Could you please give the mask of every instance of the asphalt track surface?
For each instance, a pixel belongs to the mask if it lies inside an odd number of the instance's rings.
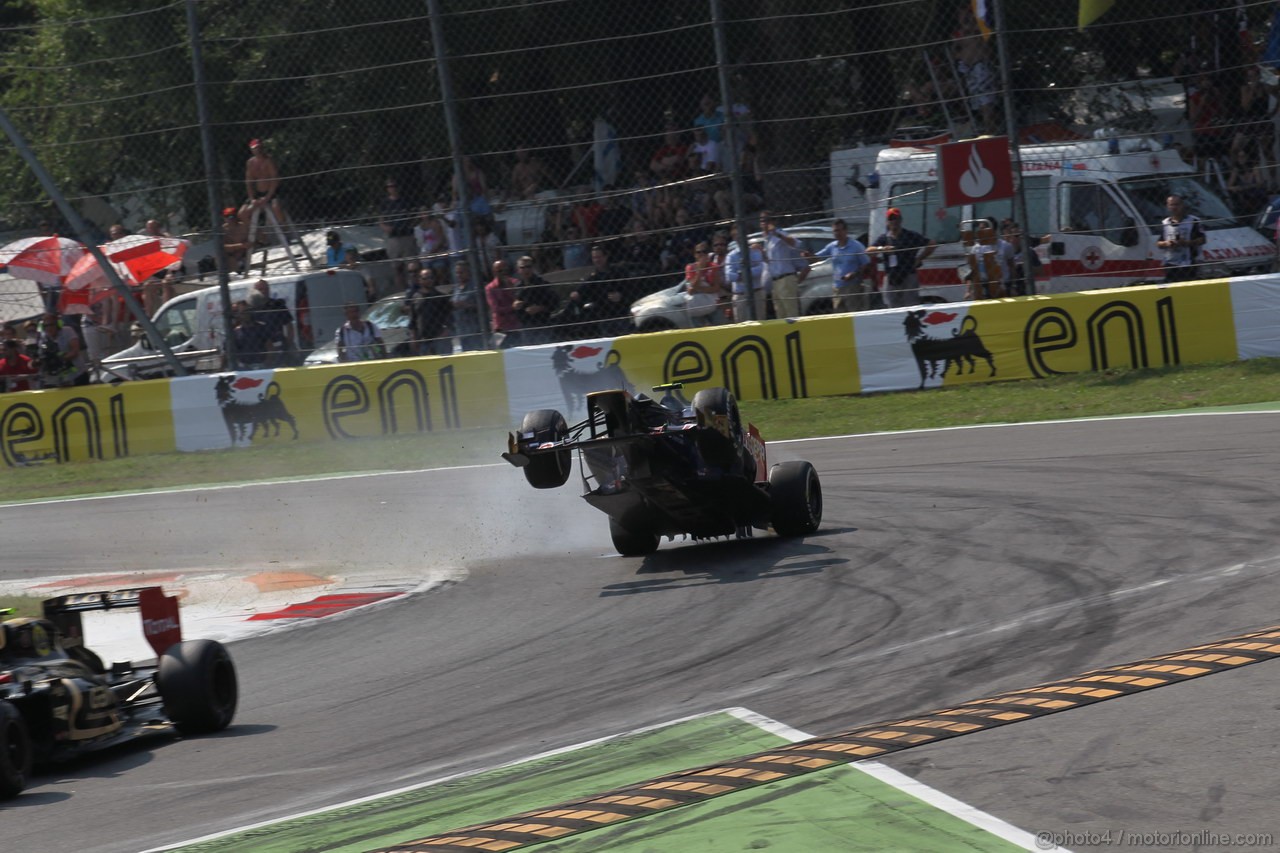
[[[612,557],[604,518],[582,504],[573,487],[534,493],[513,469],[494,467],[0,508],[5,578],[62,571],[215,567],[251,570],[265,565],[463,566],[466,579],[401,604],[284,634],[234,644],[243,698],[236,725],[220,736],[127,748],[42,775],[28,793],[0,810],[4,848],[133,851],[285,815],[710,709],[739,705],[816,734],[910,714],[1280,623],[1280,480],[1275,463],[1280,414],[1240,414],[1032,425],[819,440],[771,447],[772,459],[807,458],[821,471],[827,501],[823,530],[802,541],[668,543],[646,560]],[[901,753],[885,763],[1031,832],[1280,833],[1275,800],[1279,663],[1263,664]]]

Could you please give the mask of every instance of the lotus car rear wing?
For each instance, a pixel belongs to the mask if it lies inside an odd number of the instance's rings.
[[[43,604],[44,617],[53,623],[61,633],[61,642],[65,648],[84,647],[84,636],[81,616],[82,612],[138,608],[141,612],[143,633],[157,655],[163,655],[168,648],[182,640],[178,601],[175,596],[166,596],[160,586],[71,594],[45,600]]]

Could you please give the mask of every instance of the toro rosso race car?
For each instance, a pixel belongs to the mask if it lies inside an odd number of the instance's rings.
[[[579,454],[585,501],[608,515],[613,545],[623,556],[641,556],[655,551],[662,536],[687,535],[695,539],[751,535],[752,529],[772,530],[784,537],[802,536],[816,531],[822,519],[822,493],[818,476],[810,462],[791,461],[767,467],[764,443],[754,425],[744,424],[733,395],[726,388],[702,389],[688,405],[676,395],[679,383],[654,388],[666,393],[660,401],[618,389],[587,394],[587,419],[571,428],[558,410],[536,410],[524,416],[518,435],[510,435],[504,459],[522,469],[532,487],[545,490],[563,485],[571,473],[574,450]]]
[[[234,717],[238,696],[236,671],[226,648],[213,640],[182,641],[177,598],[165,596],[159,586],[135,589],[67,595],[43,602],[44,618],[15,618],[0,622],[0,800],[17,796],[24,788],[33,764],[52,762],[115,745],[145,735],[177,731],[189,735],[223,730]],[[158,657],[154,662],[115,662],[109,668],[83,644],[82,612],[134,607],[141,611],[143,632]]]

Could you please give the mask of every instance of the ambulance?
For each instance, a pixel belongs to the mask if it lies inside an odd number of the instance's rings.
[[[1267,237],[1231,212],[1227,204],[1199,180],[1199,174],[1174,151],[1144,139],[1116,140],[1094,139],[1020,147],[1021,171],[1028,215],[1021,232],[1029,236],[1041,265],[1037,270],[1036,293],[1054,293],[1118,287],[1163,280],[1163,251],[1156,246],[1169,194],[1182,195],[1189,211],[1201,219],[1207,238],[1199,259],[1205,279],[1272,271],[1277,249]],[[963,221],[992,217],[998,222],[1014,217],[1012,199],[980,202],[960,207],[944,207],[938,177],[935,147],[887,147],[877,152],[874,178],[869,182],[871,243],[886,230],[886,209],[896,206],[903,214],[903,226],[935,240],[939,247],[918,271],[922,302],[959,301],[965,297],[959,271],[966,260],[960,232]]]

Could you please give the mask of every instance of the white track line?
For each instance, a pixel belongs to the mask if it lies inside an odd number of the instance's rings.
[[[147,850],[142,853],[160,853],[217,840],[245,832],[348,808],[451,782],[460,779],[546,759],[622,738],[630,737],[687,722],[721,714],[726,714],[791,742],[810,739],[812,735],[742,707],[731,707],[687,716],[585,741],[492,766],[448,775],[367,796],[282,817],[250,824]],[[846,765],[867,774],[936,808],[1024,849],[1037,850],[1034,836],[1004,821],[928,786],[882,764],[863,761]]]
[[[734,708],[704,712],[641,727],[620,733],[600,737],[518,759],[474,770],[459,772],[375,794],[286,816],[226,830],[178,843],[150,849],[142,853],[158,853],[215,840],[244,832],[376,801],[469,777],[537,761],[612,741],[723,713],[733,714],[738,711],[749,713],[744,709]]]
[[[1025,850],[1041,850],[1036,841],[1036,836],[1005,821],[948,795],[879,762],[860,761],[847,764],[852,769],[863,772],[888,785]],[[793,742],[810,739],[814,736],[780,722],[743,708],[731,708],[724,711],[732,716]]]

